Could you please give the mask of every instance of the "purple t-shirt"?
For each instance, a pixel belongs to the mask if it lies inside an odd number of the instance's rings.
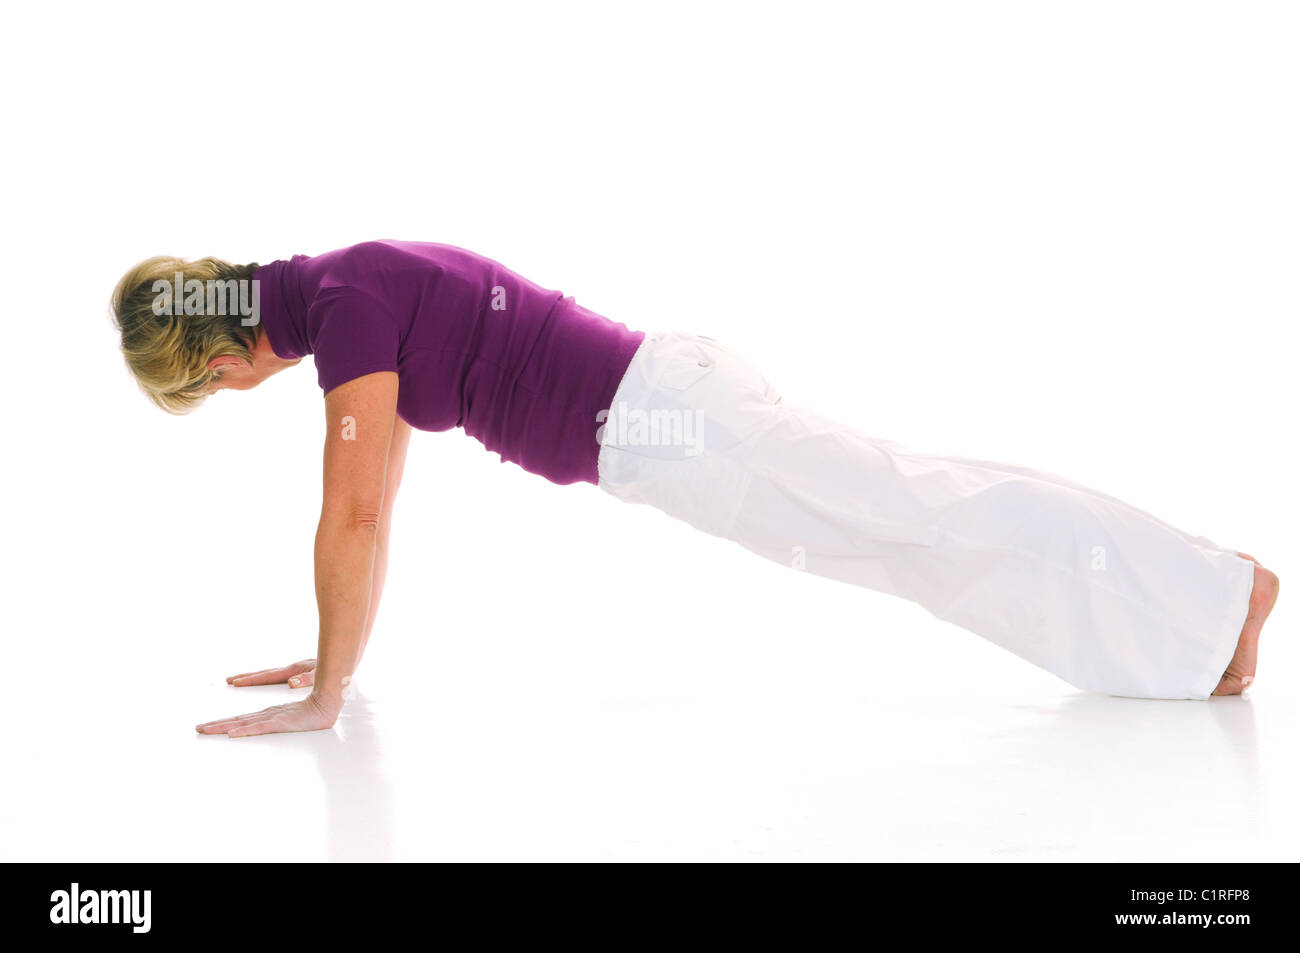
[[[260,283],[260,317],[273,352],[286,360],[314,354],[319,384],[326,392],[354,378],[382,370],[399,373],[398,415],[413,427],[433,432],[459,426],[506,460],[559,484],[597,482],[598,412],[609,408],[616,390],[644,334],[576,305],[573,298],[542,288],[496,262],[466,250],[445,244],[383,240],[363,243],[315,256],[299,255],[260,266],[253,275]]]

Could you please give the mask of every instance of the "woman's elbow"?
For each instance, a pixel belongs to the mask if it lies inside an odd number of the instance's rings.
[[[377,534],[381,522],[382,502],[354,502],[325,507],[322,512],[321,527],[339,530]]]

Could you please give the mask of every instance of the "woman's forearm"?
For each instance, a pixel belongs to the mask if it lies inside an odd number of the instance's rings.
[[[377,520],[358,519],[352,516],[325,514],[319,524],[315,545],[315,581],[320,624],[313,695],[330,707],[341,708],[344,686],[356,667],[371,619],[372,579],[376,561],[378,528]]]
[[[399,417],[395,419],[388,456],[384,499],[378,523],[369,602],[365,626],[355,662],[359,665],[375,623],[385,583],[393,514],[397,495],[399,491],[412,428]]]
[[[374,625],[383,592],[388,561],[389,539],[389,529],[386,518],[381,524],[376,538],[368,608],[364,630],[357,654],[354,669],[360,665]]]

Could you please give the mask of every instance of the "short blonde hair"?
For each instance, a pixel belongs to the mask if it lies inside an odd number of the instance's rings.
[[[210,295],[201,314],[188,314],[173,306],[158,314],[159,281],[171,286],[180,272],[182,284],[193,278],[203,282],[250,279],[257,264],[237,265],[211,256],[191,261],[169,256],[156,256],[138,263],[121,278],[112,295],[111,307],[115,325],[121,333],[121,347],[126,363],[144,393],[160,408],[174,414],[186,414],[205,401],[203,391],[215,376],[209,365],[214,358],[230,355],[251,361],[251,351],[260,333],[260,325],[245,326],[240,315],[219,313],[225,307],[215,307]]]

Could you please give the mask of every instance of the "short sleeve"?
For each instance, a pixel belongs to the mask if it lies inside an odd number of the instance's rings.
[[[400,336],[397,325],[382,302],[368,295],[346,289],[330,289],[313,303],[308,310],[308,326],[316,331],[312,343],[319,384],[325,393],[346,382],[368,374],[383,371],[398,371]]]

